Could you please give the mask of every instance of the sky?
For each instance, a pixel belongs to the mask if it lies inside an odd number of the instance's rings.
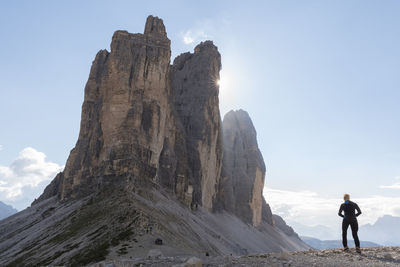
[[[29,204],[64,166],[70,150],[74,147],[79,131],[80,115],[84,89],[95,54],[101,49],[108,49],[113,32],[120,29],[134,33],[143,31],[146,17],[151,14],[163,18],[171,43],[172,59],[181,53],[192,50],[201,41],[211,39],[217,45],[222,56],[220,95],[220,108],[222,117],[228,110],[241,108],[249,112],[257,131],[259,144],[267,167],[265,196],[273,211],[287,219],[310,225],[321,224],[336,227],[339,222],[337,211],[344,193],[349,193],[365,212],[360,219],[361,223],[371,223],[384,214],[400,216],[400,74],[400,1],[377,1],[364,0],[340,1],[133,1],[39,1],[1,1],[0,6],[0,126],[0,200],[21,210]]]

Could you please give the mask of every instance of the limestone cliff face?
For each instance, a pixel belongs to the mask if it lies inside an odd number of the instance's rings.
[[[81,127],[78,140],[67,161],[65,169],[36,202],[57,194],[61,199],[73,198],[89,194],[109,183],[122,183],[135,191],[146,191],[149,186],[159,184],[170,190],[189,207],[200,205],[210,210],[212,209],[222,164],[221,123],[219,110],[217,82],[221,65],[221,58],[216,46],[210,41],[199,44],[193,53],[185,53],[175,59],[174,64],[170,67],[170,43],[162,20],[149,15],[145,27],[144,34],[131,34],[125,31],[116,31],[112,39],[111,51],[102,50],[96,55],[85,89],[85,96],[82,108]]]
[[[262,195],[265,177],[265,165],[257,143],[256,132],[248,113],[242,110],[237,111],[231,111],[225,115],[223,122],[223,140],[224,146],[223,165],[221,181],[219,191],[218,200],[224,209],[235,214],[244,221],[256,226],[260,225],[263,220],[272,225],[272,215],[269,207]]]
[[[193,198],[195,204],[201,204],[206,208],[211,210],[216,196],[217,185],[219,181],[222,163],[221,121],[220,116],[217,82],[219,78],[219,72],[221,68],[221,57],[215,45],[209,40],[198,45],[195,49],[194,53],[186,53],[179,56],[175,59],[171,69],[171,86],[173,90],[174,100],[174,104],[179,121],[181,122],[184,139],[177,143],[177,150],[186,149],[186,161],[179,160],[178,164],[178,168],[183,169],[184,173],[177,173],[177,176],[181,175],[188,176],[188,180],[193,189]]]
[[[144,34],[131,34],[125,31],[116,31],[112,39],[111,52],[103,50],[98,53],[93,63],[88,81],[85,90],[85,97],[82,109],[81,128],[78,140],[68,159],[64,172],[64,176],[61,193],[61,198],[66,198],[90,191],[110,179],[121,176],[137,185],[149,183],[155,178],[159,158],[163,145],[165,133],[166,115],[169,108],[168,101],[168,77],[170,57],[170,41],[167,37],[163,23],[160,19],[150,16],[147,20]]]
[[[168,128],[160,158],[160,163],[157,176],[159,184],[171,191],[186,205],[191,208],[200,205],[211,211],[216,197],[222,163],[222,133],[219,106],[217,81],[219,77],[219,72],[221,68],[221,58],[216,46],[210,40],[198,45],[193,53],[184,53],[176,58],[170,70],[170,84],[171,92],[170,99],[172,107],[168,115]]]

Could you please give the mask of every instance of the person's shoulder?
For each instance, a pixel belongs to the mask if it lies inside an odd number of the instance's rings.
[[[350,204],[357,206],[358,206],[357,203],[356,203],[352,201],[350,201]]]

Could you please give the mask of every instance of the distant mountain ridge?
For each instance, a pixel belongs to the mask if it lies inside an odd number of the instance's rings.
[[[1,220],[10,216],[18,212],[17,211],[17,210],[10,205],[5,204],[4,202],[0,201],[0,220]]]
[[[328,249],[341,248],[343,247],[342,242],[341,240],[320,240],[316,238],[301,236],[300,238],[306,243],[312,247],[312,248],[321,250],[324,249]],[[382,246],[378,244],[373,242],[365,241],[360,241],[361,247],[375,247]],[[349,247],[355,247],[354,240],[348,240],[348,243]]]
[[[361,226],[359,230],[359,235],[364,239],[379,243],[383,245],[392,246],[400,246],[400,217],[393,216],[389,215],[385,215],[379,218],[374,224],[369,224]]]
[[[332,240],[339,239],[341,235],[340,233],[340,229],[341,225],[338,224],[338,225],[337,229],[333,229],[329,227],[322,225],[308,226],[294,221],[288,220],[287,223],[301,236],[312,237],[321,240]]]

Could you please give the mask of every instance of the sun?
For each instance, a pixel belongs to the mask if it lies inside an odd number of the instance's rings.
[[[216,84],[219,88],[220,89],[226,89],[227,85],[227,76],[225,72],[221,71],[220,74],[220,75],[219,79],[216,80]]]

